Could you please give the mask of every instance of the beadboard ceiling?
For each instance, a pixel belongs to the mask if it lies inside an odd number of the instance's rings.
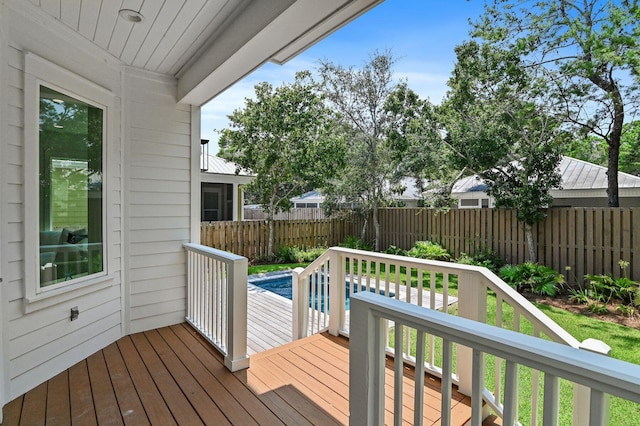
[[[127,65],[163,74],[176,75],[189,59],[235,14],[239,14],[248,2],[244,0],[30,0],[38,7],[111,54]],[[133,23],[119,17],[119,9],[128,9],[139,11],[143,17],[142,23]]]
[[[200,105],[213,97],[266,61],[284,62],[382,1],[378,0],[27,0],[20,0],[23,6],[30,5],[63,24],[128,66],[178,78],[178,97],[180,101]],[[144,19],[137,24],[118,16],[120,9],[129,9],[140,12]]]

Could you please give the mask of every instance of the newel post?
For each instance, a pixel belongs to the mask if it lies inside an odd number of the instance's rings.
[[[587,387],[578,384],[574,384],[573,426],[584,425],[607,425],[609,417],[609,396],[599,391],[594,391]],[[603,355],[610,356],[611,352],[611,348],[605,343],[596,339],[588,338],[580,344],[579,349],[585,350]]]
[[[300,286],[300,273],[304,271],[304,269],[299,267],[294,269],[292,272],[292,289],[293,315],[292,340],[297,340],[308,336],[308,318],[309,310],[308,306],[305,302],[309,300],[309,286],[307,285]]]
[[[480,272],[466,271],[458,274],[458,316],[483,323],[486,323],[486,286],[482,285]],[[457,370],[459,381],[459,391],[464,394],[470,396],[472,395],[472,373],[473,353],[472,349],[458,344],[457,353]]]
[[[247,368],[249,367],[249,357],[247,354],[247,273],[248,263],[245,257],[240,257],[232,262],[228,267],[227,302],[227,346],[224,361],[225,366],[232,372]]]
[[[346,297],[345,292],[345,274],[341,260],[340,253],[333,249],[329,249],[329,332],[331,335],[338,336],[339,332],[345,326],[345,301]]]

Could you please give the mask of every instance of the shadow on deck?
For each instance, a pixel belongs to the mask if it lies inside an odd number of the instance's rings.
[[[347,339],[320,334],[253,355],[249,370],[231,373],[223,365],[222,357],[188,325],[180,324],[125,337],[6,405],[3,425],[96,424],[194,424],[279,425],[284,424],[311,425],[348,424],[349,351]],[[425,424],[437,424],[440,417],[439,380],[427,377],[425,388]],[[470,417],[469,399],[453,390],[452,417],[456,425],[463,425]],[[405,423],[412,423],[413,388],[413,369],[406,368],[403,394]],[[386,424],[393,423],[391,398],[387,398]],[[392,395],[392,371],[388,367],[386,395]]]

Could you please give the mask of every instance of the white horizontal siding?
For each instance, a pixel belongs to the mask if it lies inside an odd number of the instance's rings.
[[[127,127],[129,138],[125,157],[127,162],[125,187],[128,191],[125,218],[127,255],[125,261],[128,266],[129,276],[130,333],[184,321],[185,311],[186,285],[186,259],[182,245],[190,237],[191,129],[190,107],[175,102],[175,81],[136,71],[125,75],[125,90],[132,94],[131,101],[126,104]]]
[[[4,72],[6,87],[3,91],[6,115],[0,141],[3,145],[0,163],[5,178],[0,207],[5,224],[3,230],[3,276],[2,309],[4,317],[4,346],[7,359],[9,381],[7,398],[12,399],[37,385],[122,336],[121,281],[121,189],[120,97],[120,70],[100,60],[100,54],[90,55],[76,47],[87,43],[70,40],[61,23],[45,28],[0,4],[3,13],[8,13],[9,28],[2,28],[8,36],[8,46],[0,60]],[[114,123],[107,142],[106,169],[107,221],[110,285],[91,291],[70,292],[50,299],[51,305],[26,313],[24,271],[38,259],[25,259],[25,227],[38,225],[25,222],[25,197],[36,197],[32,190],[24,186],[25,172],[32,172],[39,166],[25,157],[24,118],[24,54],[28,50],[115,93]],[[79,319],[70,322],[70,308],[76,306],[80,309]]]

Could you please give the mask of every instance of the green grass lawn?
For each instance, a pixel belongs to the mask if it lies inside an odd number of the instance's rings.
[[[590,337],[602,340],[612,348],[612,357],[640,365],[640,330],[630,328],[584,316],[544,305],[535,305],[578,340],[582,341]],[[640,418],[640,405],[617,398],[611,398],[610,413],[610,425],[635,426]],[[520,392],[519,403],[519,411],[522,419],[529,419],[531,411],[531,388],[532,373],[530,369],[521,366],[519,373]],[[571,424],[572,408],[572,384],[561,380],[561,412],[560,425]],[[254,274],[293,269],[297,267],[304,267],[309,264],[279,264],[251,266],[248,274]],[[487,300],[487,323],[495,325],[496,320],[496,296],[490,293]],[[487,356],[485,379],[490,389],[495,381],[495,361],[493,357]],[[513,310],[504,303],[503,308],[503,321],[505,329],[513,326]],[[450,295],[457,296],[457,278],[451,275],[448,290]],[[533,326],[528,321],[521,319],[521,332],[533,335]],[[442,291],[442,274],[437,274],[436,285],[438,291]],[[400,270],[400,282],[408,282],[405,267]],[[417,286],[417,274],[414,269],[411,274],[411,286]],[[427,273],[423,281],[423,287],[428,288],[430,279]],[[436,360],[440,357],[440,342],[436,341]],[[390,279],[395,281],[395,270],[392,266],[390,270]],[[380,279],[385,279],[384,265],[381,265]],[[415,352],[415,332],[412,338],[412,346]],[[455,306],[451,310],[452,315],[457,313]],[[539,397],[540,405],[542,404],[542,393]],[[393,342],[393,333],[391,333],[391,342]],[[543,384],[543,375],[539,379]],[[364,271],[366,266],[360,266]],[[373,270],[371,276],[376,276]],[[370,265],[369,269],[375,267]]]

